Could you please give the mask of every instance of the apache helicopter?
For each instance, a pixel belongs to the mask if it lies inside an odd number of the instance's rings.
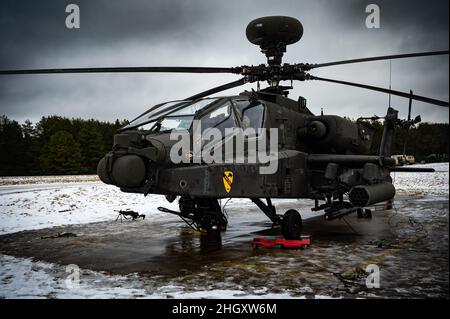
[[[281,226],[281,233],[287,239],[297,239],[302,233],[302,219],[300,213],[292,208],[280,216],[270,200],[274,198],[302,198],[315,200],[313,211],[325,210],[325,219],[330,220],[356,212],[363,217],[370,217],[370,210],[364,208],[394,199],[395,191],[390,172],[430,172],[434,169],[395,167],[395,160],[389,156],[395,127],[409,127],[420,122],[420,118],[404,120],[398,119],[398,112],[390,106],[384,119],[384,128],[378,156],[367,155],[373,140],[373,131],[367,121],[381,119],[377,117],[359,119],[355,122],[335,115],[315,115],[306,107],[306,99],[300,96],[297,101],[287,97],[293,81],[323,81],[367,89],[419,101],[444,107],[450,106],[447,102],[399,91],[356,83],[312,76],[309,71],[323,67],[364,62],[438,55],[448,55],[449,51],[440,51],[372,57],[317,64],[302,63],[292,64],[282,63],[282,58],[287,46],[298,42],[303,34],[303,25],[295,18],[279,16],[256,18],[246,27],[246,36],[251,43],[258,45],[267,58],[267,64],[226,68],[222,67],[118,67],[18,70],[0,71],[0,74],[28,74],[161,72],[178,73],[229,73],[243,76],[239,80],[216,87],[182,100],[157,104],[115,133],[113,149],[98,163],[98,175],[103,182],[118,186],[122,192],[165,195],[169,203],[179,197],[179,212],[160,207],[161,211],[178,215],[193,228],[207,231],[227,228],[227,219],[218,200],[228,198],[250,198],[276,226]],[[170,150],[176,141],[170,140],[170,133],[178,129],[187,129],[192,134],[192,123],[198,119],[205,127],[221,129],[248,126],[265,130],[278,129],[279,135],[276,159],[277,171],[272,174],[259,174],[260,163],[173,163],[169,157]],[[237,95],[213,98],[207,96],[252,82],[258,82],[258,90]],[[259,90],[259,82],[268,81],[269,87]],[[291,86],[281,86],[280,81],[291,81]],[[185,156],[193,158],[192,151]],[[259,139],[258,135],[247,139]]]

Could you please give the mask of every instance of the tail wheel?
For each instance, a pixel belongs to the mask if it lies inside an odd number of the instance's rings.
[[[281,230],[282,234],[285,239],[292,240],[299,239],[301,235],[302,227],[302,220],[301,216],[299,212],[295,210],[289,210],[284,214],[281,225]]]

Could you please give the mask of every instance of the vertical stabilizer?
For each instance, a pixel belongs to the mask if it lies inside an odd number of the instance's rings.
[[[380,147],[379,154],[381,156],[385,157],[389,157],[391,152],[391,148],[395,129],[398,117],[398,111],[390,107],[389,106],[385,119],[384,124],[384,128]]]

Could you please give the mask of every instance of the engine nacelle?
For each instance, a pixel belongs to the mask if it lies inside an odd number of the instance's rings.
[[[331,116],[320,116],[312,117],[306,126],[299,128],[297,132],[300,140],[311,148],[315,152],[319,153],[321,152],[330,153],[345,154],[361,154],[366,152],[371,148],[373,134],[373,130],[360,123],[356,123],[344,118],[329,115]]]

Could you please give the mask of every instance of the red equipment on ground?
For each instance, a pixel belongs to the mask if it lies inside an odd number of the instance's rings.
[[[295,240],[289,240],[282,238],[271,239],[256,237],[258,238],[253,238],[252,242],[251,242],[253,247],[256,248],[259,246],[268,247],[273,247],[278,246],[283,248],[296,249],[305,249],[310,245],[311,241],[309,236],[303,236],[299,238],[301,239]]]

